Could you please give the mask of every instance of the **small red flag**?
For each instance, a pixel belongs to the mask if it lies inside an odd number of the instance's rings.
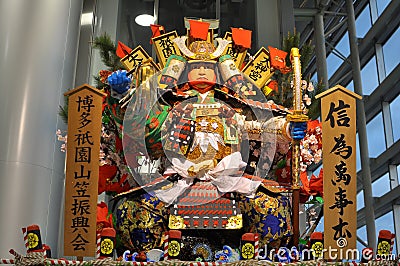
[[[129,53],[133,50],[124,44],[122,42],[118,41],[118,47],[117,45],[116,55],[121,58],[122,58],[129,54]]]
[[[151,27],[152,35],[151,39],[150,40],[150,44],[154,43],[152,42],[152,38],[154,38],[161,35],[164,31],[164,27],[160,25],[155,24],[151,24],[150,27]]]
[[[194,20],[189,20],[190,26],[190,36],[192,36],[194,38],[198,38],[203,40],[207,40],[209,25],[210,27],[210,23]]]
[[[242,46],[244,48],[251,48],[251,43],[252,31],[240,28],[231,28],[232,32],[232,38],[235,44],[238,45]]]
[[[270,46],[268,46],[270,54],[270,57],[271,67],[275,68],[280,70],[285,69],[286,65],[286,61],[285,61],[287,54],[287,52],[286,52]]]

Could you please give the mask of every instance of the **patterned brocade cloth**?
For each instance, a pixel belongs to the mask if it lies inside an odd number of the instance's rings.
[[[121,241],[124,248],[135,252],[152,250],[154,248],[159,248],[162,244],[162,240],[163,232],[168,231],[167,227],[168,209],[163,202],[147,193],[145,193],[137,197],[129,199],[125,199],[123,203],[118,206],[117,213],[117,226],[116,226],[118,233],[121,237]]]
[[[243,196],[239,204],[242,212],[244,225],[244,231],[247,232],[258,233],[260,237],[259,238],[260,246],[268,245],[270,247],[285,246],[287,241],[292,234],[291,213],[290,203],[288,198],[282,195],[278,194],[271,196],[259,191],[254,198],[248,198]]]
[[[146,193],[135,198],[127,199],[118,206],[117,213],[117,229],[118,233],[121,237],[121,241],[124,249],[139,252],[161,247],[163,233],[168,230],[167,224],[169,208],[161,201],[157,198]],[[274,247],[286,245],[289,238],[292,234],[290,203],[288,198],[279,194],[269,195],[259,191],[254,198],[241,197],[239,204],[243,216],[244,228],[243,232],[251,232],[259,234],[259,238],[260,246],[268,245],[268,247]],[[231,243],[235,245],[239,243]]]

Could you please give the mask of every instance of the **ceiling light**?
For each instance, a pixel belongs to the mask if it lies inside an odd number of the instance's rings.
[[[143,26],[149,26],[154,23],[155,19],[152,15],[144,14],[140,15],[139,15],[135,18],[135,22],[140,25]]]
[[[93,13],[91,12],[89,13],[85,13],[81,14],[81,25],[91,25],[93,22]]]

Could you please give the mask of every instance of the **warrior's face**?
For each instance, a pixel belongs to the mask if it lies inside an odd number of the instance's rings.
[[[197,62],[195,63],[191,63],[189,66],[188,78],[189,82],[193,87],[201,92],[203,92],[207,91],[212,88],[215,84],[216,80],[216,75],[215,68],[216,64],[211,62]]]

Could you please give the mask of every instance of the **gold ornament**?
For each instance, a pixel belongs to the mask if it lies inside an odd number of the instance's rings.
[[[323,243],[321,242],[315,242],[311,247],[312,253],[315,258],[318,258],[322,256],[323,247]]]
[[[29,249],[32,249],[37,247],[39,243],[39,239],[37,234],[33,233],[29,233],[28,236],[28,245]]]
[[[180,245],[178,241],[174,240],[173,240],[171,241],[170,242],[168,248],[168,255],[172,257],[175,257],[179,255],[180,251]]]
[[[114,248],[114,244],[112,240],[107,238],[105,239],[101,242],[100,249],[101,247],[101,253],[108,255],[111,254]]]
[[[250,243],[245,243],[242,247],[241,251],[243,259],[250,259],[254,258],[255,252],[254,245]]]
[[[390,250],[390,243],[387,241],[383,241],[378,244],[378,254],[381,255],[385,255],[389,254]]]

